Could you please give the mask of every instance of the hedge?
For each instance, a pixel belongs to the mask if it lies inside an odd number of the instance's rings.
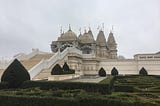
[[[113,87],[113,91],[116,92],[133,92],[131,93],[138,91],[134,86],[128,85],[116,85]]]
[[[71,98],[67,99],[69,98],[60,98],[56,97],[50,98],[46,97],[42,97],[26,96],[17,96],[13,95],[15,96],[9,95],[0,95],[0,101],[1,99],[0,106],[80,106],[78,102],[77,103],[76,99]]]
[[[61,97],[62,98],[56,97],[44,97],[32,96],[28,96],[6,95],[0,95],[0,101],[1,99],[0,106],[159,106],[158,102],[157,104],[147,102],[143,103],[143,102],[136,99],[137,98],[124,97],[120,97],[108,96],[104,97],[104,96],[93,95],[91,96],[81,95],[77,97],[73,98],[67,97],[69,98]]]
[[[136,75],[129,75],[125,76],[115,76],[114,78],[113,85],[109,84],[111,85],[113,90],[116,92],[159,92],[159,89],[153,89],[159,85],[160,83],[160,78],[159,76],[151,75],[146,76]]]
[[[89,83],[73,82],[64,82],[48,81],[26,81],[28,82],[24,82],[21,87],[22,88],[40,87],[40,89],[45,90],[69,90],[82,89],[88,92],[91,92],[103,94],[109,94],[111,93],[109,84],[103,84],[93,83]]]

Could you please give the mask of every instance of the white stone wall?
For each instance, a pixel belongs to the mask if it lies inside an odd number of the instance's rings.
[[[84,71],[84,74],[93,74],[97,73],[98,74],[98,70],[102,67],[106,70],[106,74],[111,74],[111,71],[113,68],[114,67],[118,70],[119,74],[125,75],[126,74],[139,74],[139,70],[143,67],[146,69],[149,75],[160,75],[160,61],[156,60],[158,61],[147,61],[149,60],[143,61],[137,61],[133,59],[128,60],[126,59],[124,60],[110,60],[102,61],[100,62],[98,67],[97,70],[97,71]]]
[[[119,74],[137,74],[137,62],[133,60],[109,60],[111,61],[106,61],[100,62],[99,69],[102,67],[106,70],[106,74],[111,74],[111,71],[113,68],[114,67],[118,70]]]
[[[143,66],[145,69],[146,69],[149,75],[160,75],[160,61],[156,60],[158,61],[138,61],[138,65],[137,63],[138,67],[137,65],[139,71]]]

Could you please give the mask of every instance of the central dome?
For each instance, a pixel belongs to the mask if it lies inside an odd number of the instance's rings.
[[[68,41],[77,40],[77,37],[75,33],[71,31],[73,30],[69,29],[68,31],[61,35],[62,36],[58,38],[58,41]]]

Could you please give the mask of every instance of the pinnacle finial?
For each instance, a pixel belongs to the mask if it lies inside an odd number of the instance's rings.
[[[113,24],[112,27],[110,31],[110,33],[113,33],[113,26],[114,28]]]
[[[71,31],[71,25],[69,23],[69,31]]]
[[[60,34],[62,34],[62,25],[60,28]]]
[[[89,31],[91,31],[90,23],[88,29],[89,27]]]
[[[97,30],[100,30],[100,26],[99,27],[98,25]]]
[[[112,24],[112,28],[111,30],[113,33],[113,30],[114,26]]]
[[[102,29],[104,32],[104,23],[102,23]]]
[[[87,33],[86,28],[85,26],[84,29],[84,33]]]
[[[81,26],[79,29],[80,35],[81,33]]]
[[[89,31],[91,31],[91,27],[89,27]]]

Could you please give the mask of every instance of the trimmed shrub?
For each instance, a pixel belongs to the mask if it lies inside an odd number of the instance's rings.
[[[63,70],[59,64],[56,64],[52,70],[51,73],[51,75],[59,75],[63,74]]]
[[[63,71],[63,74],[75,74],[75,70],[71,69],[68,70],[70,71]]]
[[[105,77],[106,76],[106,72],[103,68],[102,66],[98,73],[100,75],[98,76]]]
[[[148,75],[148,74],[145,68],[143,66],[139,72],[139,74],[144,76]]]
[[[75,70],[74,69],[70,69],[70,72],[73,74],[75,74]]]
[[[57,75],[70,74],[75,74],[75,70],[69,68],[68,64],[65,62],[63,66],[63,68],[60,68],[62,67],[58,64],[55,65],[51,72],[51,75]]]
[[[75,74],[75,70],[69,68],[68,64],[65,62],[63,66],[63,74]]]
[[[4,95],[0,95],[0,101],[1,99],[0,105],[3,106],[159,106],[158,101],[157,103],[153,103],[149,101],[147,101],[145,102],[133,96],[133,97],[129,95],[123,95],[126,97],[122,97],[108,96],[104,97],[104,96],[95,95],[89,96],[84,94],[83,96],[82,93],[79,97],[77,96],[73,98],[69,97],[43,97],[25,96],[14,96],[8,95],[10,96]],[[128,97],[125,96],[130,96]]]
[[[114,76],[119,74],[117,69],[114,67],[111,72],[111,76],[112,74]]]
[[[70,69],[67,63],[65,62],[63,66],[63,71],[70,71]]]
[[[30,76],[28,72],[22,64],[16,59],[8,66],[8,67],[4,72],[1,78],[1,81],[4,82],[8,82],[8,87],[11,88],[16,88],[20,86],[24,81],[30,80]]]
[[[8,87],[8,83],[6,82],[1,82],[0,85],[0,89],[7,89]]]
[[[66,91],[60,90],[62,91],[53,92],[49,91],[49,92],[40,90],[41,94],[40,95],[34,94],[30,95],[26,94],[31,92],[22,93],[25,95],[18,94],[17,96],[17,93],[19,93],[23,92],[23,90],[21,91],[16,92],[16,94],[12,93],[13,94],[0,94],[0,98],[1,102],[0,101],[0,106],[159,106],[159,100],[152,100],[152,101],[147,99],[143,100],[143,99],[138,97],[133,94],[124,94],[126,93],[115,95],[102,95],[90,93],[88,93],[82,90],[83,91],[76,90]],[[33,90],[32,92],[39,93],[39,92]],[[43,94],[45,95],[42,95]]]

